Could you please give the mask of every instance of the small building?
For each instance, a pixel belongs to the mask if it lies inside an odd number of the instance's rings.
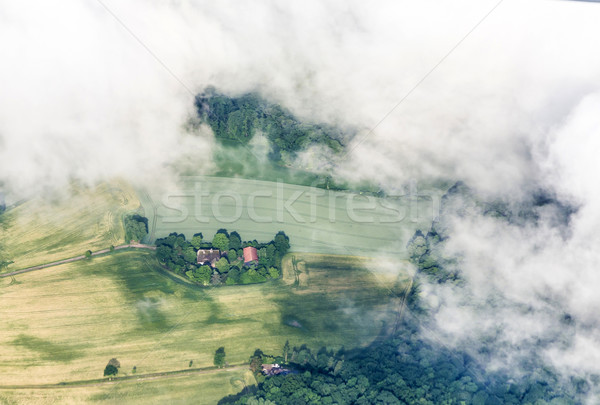
[[[257,249],[251,246],[243,248],[244,265],[249,265],[253,263],[257,263],[258,262],[258,258]]]
[[[203,265],[209,265],[214,268],[216,262],[222,257],[221,251],[219,249],[215,249],[211,248],[212,249],[199,249],[197,252],[197,263]]]
[[[284,368],[283,368],[278,364],[274,363],[276,364],[263,364],[262,367],[262,373],[266,376],[282,375],[286,375],[292,372],[291,370]]]

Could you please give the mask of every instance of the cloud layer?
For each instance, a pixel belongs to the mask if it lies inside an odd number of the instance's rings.
[[[0,6],[0,82],[0,180],[14,195],[25,196],[62,185],[74,178],[92,183],[116,175],[145,184],[161,178],[173,163],[184,161],[200,174],[211,166],[212,135],[203,129],[192,135],[185,128],[193,113],[193,94],[210,84],[232,93],[257,90],[307,119],[363,128],[350,146],[351,153],[335,167],[339,176],[376,180],[391,190],[411,180],[438,178],[467,181],[482,197],[503,199],[517,205],[528,201],[540,189],[577,208],[566,235],[557,228],[554,212],[541,212],[539,224],[519,226],[477,215],[453,221],[450,250],[463,256],[467,291],[452,289],[435,292],[444,306],[438,314],[438,326],[449,342],[460,345],[500,327],[501,341],[507,346],[505,359],[561,328],[562,314],[569,313],[577,324],[566,346],[548,345],[540,356],[565,370],[600,373],[600,329],[594,311],[600,304],[596,288],[600,283],[597,225],[600,221],[596,152],[600,149],[600,55],[598,49],[600,6],[592,3],[532,0],[527,2],[506,0],[482,21],[498,2],[462,0],[450,3],[405,1],[255,2],[104,2],[114,16],[98,2],[64,1],[58,6],[52,4],[4,3]],[[471,306],[463,297],[474,297]]]

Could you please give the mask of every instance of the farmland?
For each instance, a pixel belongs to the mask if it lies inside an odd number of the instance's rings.
[[[0,280],[0,305],[2,309],[0,332],[2,385],[44,384],[100,378],[108,359],[116,356],[121,363],[120,375],[131,375],[133,366],[142,374],[187,369],[191,359],[194,367],[210,367],[215,348],[225,346],[228,363],[233,365],[245,362],[256,347],[277,355],[288,338],[292,345],[306,343],[310,346],[349,347],[367,344],[378,336],[386,324],[393,321],[398,299],[403,292],[403,282],[391,273],[367,271],[365,266],[377,270],[386,268],[366,259],[331,256],[304,256],[298,253],[284,260],[290,265],[292,259],[301,269],[303,282],[295,282],[296,273],[288,268],[282,280],[259,285],[239,286],[208,289],[188,284],[159,268],[152,252],[124,251]],[[181,384],[182,395],[197,395],[200,384],[214,380],[216,385],[211,385],[216,397],[238,391],[212,374],[205,376],[178,376],[175,384]],[[132,382],[120,383],[114,390],[142,402],[149,392],[167,396],[171,386],[161,381],[141,381],[143,389],[136,391]],[[85,401],[106,399],[104,387],[94,387],[90,391],[77,388],[34,390],[36,395],[67,395],[63,390],[72,390]],[[22,391],[0,394],[17,400]],[[99,394],[86,397],[88,392]]]
[[[78,186],[72,186],[70,192],[52,199],[38,197],[23,203],[3,214],[3,225],[0,229],[0,240],[2,244],[2,256],[0,260],[10,260],[14,262],[1,270],[7,272],[80,255],[88,249],[97,250],[124,242],[124,232],[122,222],[123,214],[137,209],[140,205],[135,193],[130,186],[122,182],[114,182],[110,184],[104,183],[92,189],[88,189]]]
[[[202,232],[207,237],[211,237],[220,227],[238,231],[244,239],[270,240],[277,231],[284,230],[291,238],[292,247],[294,251],[374,256],[406,257],[405,244],[418,228],[425,229],[429,227],[434,216],[436,197],[421,196],[380,199],[357,194],[337,192],[311,187],[253,180],[211,177],[186,178],[178,188],[158,193],[140,193],[142,205],[150,222],[150,238],[154,239],[165,236],[172,232],[184,233],[188,238],[197,232]]]
[[[217,370],[209,374],[172,376],[164,379],[132,380],[103,384],[62,387],[31,388],[11,390],[0,389],[0,403],[33,405],[50,403],[71,404],[94,403],[101,404],[127,403],[134,404],[167,403],[189,403],[212,404],[217,403],[219,399],[226,395],[234,394],[240,391],[244,384],[251,385],[255,383],[254,378],[249,370],[225,370]]]

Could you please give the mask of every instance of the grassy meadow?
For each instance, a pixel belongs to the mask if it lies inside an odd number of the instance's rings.
[[[124,231],[122,223],[123,214],[138,209],[140,203],[133,189],[124,182],[114,182],[110,184],[103,183],[92,190],[77,186],[72,186],[70,191],[53,199],[39,197],[27,201],[9,210],[2,215],[2,223],[0,227],[0,260],[10,260],[14,262],[1,270],[7,272],[80,255],[89,249],[98,250],[124,242]]]
[[[346,255],[378,256],[387,255],[394,257],[406,256],[406,244],[416,229],[429,229],[434,216],[433,200],[426,197],[410,199],[406,197],[394,199],[383,199],[352,193],[339,192],[285,183],[232,178],[198,176],[186,178],[179,188],[159,193],[140,193],[142,205],[148,217],[152,240],[176,232],[183,233],[189,238],[198,231],[210,240],[219,228],[238,231],[244,239],[271,240],[274,234],[283,229],[290,237],[293,251],[331,253]]]
[[[0,403],[7,404],[43,405],[53,403],[65,405],[89,403],[102,404],[110,404],[121,403],[145,405],[150,404],[215,404],[224,396],[237,393],[246,385],[252,385],[256,383],[252,374],[249,370],[221,370],[208,374],[172,376],[165,379],[128,380],[107,384],[84,386],[48,388],[37,388],[10,390],[0,389]]]
[[[110,358],[117,357],[121,364],[120,375],[131,375],[135,365],[139,374],[187,369],[191,359],[195,368],[212,366],[214,351],[220,346],[225,346],[228,364],[242,364],[257,347],[268,353],[280,354],[286,339],[292,346],[305,343],[313,347],[353,347],[370,343],[395,316],[397,296],[402,293],[402,280],[385,273],[373,273],[365,268],[377,268],[372,261],[348,257],[294,254],[287,257],[283,280],[256,285],[207,288],[191,285],[161,269],[151,251],[125,251],[6,278],[0,280],[0,336],[2,385],[43,384],[101,378],[104,367]],[[218,397],[237,391],[212,374],[210,378],[205,375],[177,376],[175,381],[191,386],[181,390],[197,396],[198,381],[218,380]],[[79,395],[96,392],[97,396],[86,397],[86,401],[103,399],[104,386],[89,390],[70,388],[39,390],[36,395],[69,395],[70,390]],[[156,385],[150,381],[141,382],[140,396],[151,392],[168,397],[171,385],[157,381]],[[130,381],[117,384],[123,395],[136,395]],[[17,400],[23,391],[9,393],[0,389],[0,395]],[[303,281],[295,282],[299,273]]]

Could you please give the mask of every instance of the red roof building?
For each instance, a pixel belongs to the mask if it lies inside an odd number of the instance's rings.
[[[244,264],[248,264],[252,262],[258,262],[258,260],[257,249],[253,247],[246,247],[243,249],[244,263]]]

